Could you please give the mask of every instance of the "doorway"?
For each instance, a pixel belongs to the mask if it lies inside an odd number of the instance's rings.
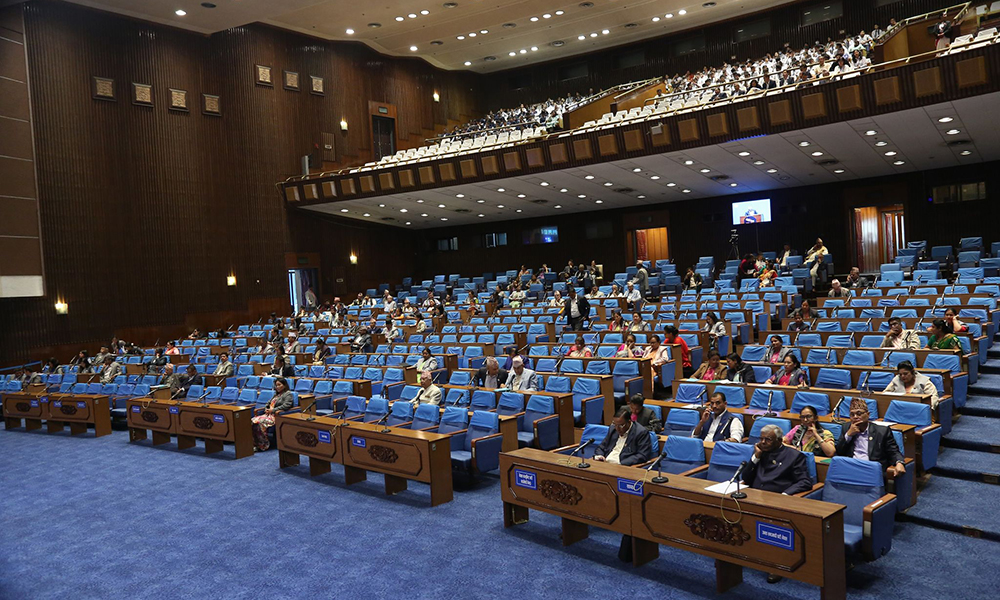
[[[854,208],[853,218],[855,253],[857,257],[857,265],[862,272],[878,272],[881,264],[891,263],[895,259],[898,249],[906,245],[906,235],[903,204]]]
[[[668,234],[666,226],[657,228],[641,229],[634,230],[629,233],[629,264],[633,264],[638,260],[649,261],[654,264],[658,260],[669,260]]]
[[[318,281],[318,271],[314,268],[307,268],[303,269],[288,269],[288,280],[290,303],[293,309],[293,314],[298,312],[300,308],[307,304],[306,299],[307,291],[311,289],[316,296],[318,301],[319,296]]]
[[[384,157],[393,155],[396,151],[395,125],[394,118],[372,115],[373,149],[373,160],[378,160]]]

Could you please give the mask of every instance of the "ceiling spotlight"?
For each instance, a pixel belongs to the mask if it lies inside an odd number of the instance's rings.
[[[464,66],[471,66],[472,63],[469,61],[465,61],[464,64]]]
[[[803,141],[798,144],[801,147],[807,147],[811,145],[811,143],[807,141]]]
[[[420,13],[422,15],[428,15],[429,13],[429,11],[425,9],[426,10],[421,10]]]
[[[516,56],[516,52],[511,51],[510,53],[509,51],[509,56],[513,57]]]
[[[527,50],[525,49],[521,49],[520,52],[520,54],[526,54],[527,52]]]
[[[460,41],[465,39],[465,37],[464,35],[461,35],[457,36],[457,39],[460,40]]]
[[[607,29],[605,29],[600,32],[604,35],[610,34],[609,33],[611,32]]]
[[[484,35],[489,33],[489,31],[485,29],[481,30],[480,29],[480,34]]]
[[[699,169],[701,173],[706,173],[710,172],[710,169],[706,168]]]
[[[834,172],[836,174],[841,174],[845,172],[845,170],[843,169],[835,169]]]
[[[532,22],[536,22],[540,19],[538,17],[534,16],[529,19]]]
[[[692,191],[689,189],[683,189],[682,192],[685,193],[689,193]]]
[[[414,13],[411,13],[407,15],[407,16],[412,19],[416,18],[418,16]]]
[[[428,217],[428,214],[427,213],[423,213],[419,216],[424,217]]]
[[[541,186],[546,187],[550,184],[549,183],[544,181],[540,183]]]
[[[647,197],[644,195],[640,195],[636,197],[639,199],[644,199]]]
[[[581,41],[586,39],[586,36],[584,35],[579,35],[578,38],[578,40],[582,40]]]
[[[526,195],[524,194],[518,194],[518,196],[517,197],[522,199],[526,197]]]
[[[557,16],[560,16],[564,14],[564,11],[562,10],[558,10],[553,13]]]
[[[545,19],[547,19],[551,18],[552,15],[547,13],[545,14],[544,14],[541,16]]]
[[[940,123],[948,123],[953,121],[953,117],[943,117],[938,119],[939,124]]]
[[[347,213],[348,211],[348,209],[344,208],[346,209],[341,209],[342,214],[343,213]]]
[[[772,174],[777,172],[777,169],[773,168],[769,169],[768,168],[767,173],[768,173]]]
[[[666,184],[668,188],[669,187],[675,187],[676,185],[676,183],[674,182],[670,182]]]
[[[371,216],[370,213],[364,213],[363,216],[365,217],[369,217]]]
[[[590,36],[591,38],[595,38],[599,35],[595,32],[593,33],[591,33]]]
[[[966,156],[971,155],[972,152],[969,150],[965,150],[960,153],[962,156]]]
[[[398,22],[400,22],[405,20],[404,17],[400,16],[398,16],[394,19]]]
[[[498,209],[502,209],[505,208],[505,205],[501,204],[498,204],[497,207]]]
[[[823,154],[823,152],[819,151],[815,151],[811,153],[812,156],[817,157],[822,156]]]
[[[592,175],[586,175],[585,178],[586,180],[590,180],[594,179],[594,176]]]
[[[464,194],[458,193],[460,194],[456,194],[456,198],[464,198],[465,196]]]
[[[561,193],[565,193],[568,192],[568,189],[566,188],[562,188],[559,190]]]
[[[351,28],[348,28],[347,30],[346,28],[346,34],[348,35],[352,35],[356,32]]]
[[[951,135],[955,135],[960,133],[960,130],[956,129],[951,129],[947,131],[946,130],[946,134]]]
[[[533,46],[529,49],[532,51],[536,51],[539,49],[535,46]]]
[[[481,203],[480,204],[485,202],[485,200],[481,199],[477,200],[477,203]]]
[[[411,222],[407,221],[406,223],[405,221],[405,225],[409,226],[410,224],[411,226]]]
[[[652,20],[652,22],[657,22],[661,19],[658,17],[653,17]]]
[[[438,204],[438,208],[445,208],[445,205],[443,204]]]
[[[606,187],[610,187],[614,185],[612,182],[605,182],[604,185]]]
[[[479,215],[478,213],[478,217],[482,218],[483,216],[484,218],[484,214],[480,213]]]
[[[522,209],[516,209],[515,213],[516,212],[517,213],[521,213],[522,211]]]
[[[505,192],[505,188],[498,188],[497,191],[498,192],[502,193]]]
[[[870,136],[876,135],[878,131],[874,130],[867,130],[865,133],[865,135]]]
[[[888,151],[883,154],[886,156],[890,156],[888,157],[895,156],[897,153],[895,151]]]
[[[584,194],[580,194],[579,193],[578,198],[582,199],[586,198],[586,195]]]
[[[416,202],[419,203],[424,203],[424,200],[422,199],[417,199]]]
[[[879,141],[875,143],[875,146],[879,147],[883,147],[889,144],[885,141]]]
[[[411,46],[410,49],[410,51],[416,52],[418,50],[417,46]]]
[[[684,163],[686,165],[693,165],[693,162],[695,161],[689,160],[685,160]]]
[[[728,185],[731,187],[737,187],[738,184],[735,182],[733,182]]]
[[[562,206],[557,204],[552,208],[557,209],[561,209],[562,207]]]
[[[378,205],[380,208],[384,208],[385,206],[385,204],[380,204]]]
[[[400,209],[399,208],[399,212],[403,213],[407,213],[408,211],[408,209],[404,208]]]
[[[439,220],[444,221],[448,221],[448,218],[443,217]]]
[[[667,13],[666,15],[665,13],[665,18],[669,19],[672,18],[673,18],[674,15],[671,13]]]
[[[177,9],[174,13],[178,16],[186,16],[187,12],[181,9]]]
[[[660,176],[656,175],[654,175],[649,178],[652,180],[659,180],[660,178]]]
[[[680,15],[682,16],[686,14],[688,12],[684,9],[682,9],[678,11],[678,15]]]
[[[641,172],[642,169],[640,167],[636,167],[631,170],[636,173]]]
[[[603,204],[603,200],[597,199],[599,200],[595,200],[595,204]]]
[[[750,152],[746,151],[743,151],[738,153],[738,155],[742,157],[750,156]]]
[[[753,162],[754,165],[760,166],[765,164],[765,161],[759,160]]]
[[[899,166],[905,164],[905,161],[901,160],[894,161],[893,165]]]

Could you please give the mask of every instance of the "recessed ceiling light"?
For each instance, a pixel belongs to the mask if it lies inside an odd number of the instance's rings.
[[[638,167],[636,167],[631,170],[636,173],[637,173],[641,171],[642,169]]]
[[[458,35],[457,38],[460,41],[465,39],[465,36],[463,35]]]
[[[876,135],[878,131],[874,130],[867,130],[865,133],[865,135],[870,136]]]
[[[841,174],[845,172],[845,170],[843,169],[836,169],[835,168],[834,173],[839,174]]]
[[[652,20],[652,22],[657,22],[661,19],[658,17],[654,17],[650,20]]]
[[[405,20],[404,17],[400,16],[398,16],[394,19],[398,22],[400,22]]]
[[[706,173],[710,172],[710,169],[706,168],[699,169],[701,173]]]
[[[751,153],[747,151],[742,151],[737,154],[742,157],[750,156]]]
[[[532,51],[536,51],[539,49],[535,46],[533,46],[529,49]]]
[[[481,30],[480,29],[480,34],[484,35],[489,33],[489,31],[485,29]]]
[[[370,213],[364,213],[363,216],[365,217],[369,217],[371,216]]]
[[[384,208],[385,206],[385,204],[380,204],[378,205],[380,208]]]
[[[905,164],[905,161],[901,160],[894,161],[893,165],[899,166]]]
[[[404,208],[400,209],[399,208],[399,212],[403,213],[407,213],[408,211],[408,209]]]
[[[649,178],[652,180],[659,180],[660,178],[660,176],[656,175],[654,175]]]
[[[753,162],[754,165],[760,166],[765,164],[765,161],[759,160]]]
[[[590,180],[594,179],[594,176],[592,175],[587,175],[586,174],[585,179]]]
[[[470,32],[467,37],[474,38],[478,35],[474,32]]]
[[[951,129],[947,131],[946,130],[946,134],[951,135],[955,135],[960,133],[960,130],[956,129]]]
[[[522,199],[526,197],[526,195],[524,194],[518,194],[517,198],[522,198]]]
[[[428,214],[427,213],[423,213],[419,216],[424,217],[428,217]]]
[[[603,200],[597,199],[599,200],[595,200],[595,204],[603,204]]]
[[[429,13],[429,11],[425,9],[426,10],[421,10],[420,13],[422,15],[428,15]]]
[[[599,35],[595,32],[594,32],[590,34],[591,39],[592,38],[595,38]]]
[[[562,207],[562,206],[557,204],[552,208],[557,209],[561,209]]]
[[[464,66],[471,66],[472,63],[469,61],[465,61],[464,64]]]
[[[456,198],[464,198],[465,196],[464,194],[458,193],[460,194],[456,194]]]
[[[579,193],[578,198],[582,199],[586,198],[586,195],[584,194],[580,194]]]
[[[562,10],[558,10],[553,13],[557,16],[560,16],[564,14],[564,11]]]
[[[529,19],[532,22],[536,22],[540,19],[536,16],[534,16]]]
[[[525,54],[527,53],[527,49],[521,49],[520,52],[520,54]]]
[[[551,18],[552,15],[547,13],[545,14],[544,14],[541,16],[545,19],[547,19]]]
[[[517,213],[521,213],[522,211],[522,209],[516,209],[515,213],[516,212]]]
[[[771,173],[772,174],[777,172],[777,169],[773,168],[767,170],[767,173]]]
[[[418,47],[416,46],[411,46],[409,50],[414,52],[418,50]]]
[[[579,35],[578,38],[578,40],[582,40],[581,41],[586,39],[586,36],[584,35]]]
[[[735,182],[733,182],[728,185],[731,187],[737,187],[738,184]]]
[[[600,32],[604,35],[610,34],[609,33],[611,32],[607,29],[605,29]]]
[[[505,188],[501,188],[503,187],[499,188],[496,191],[501,193],[505,192]]]
[[[497,207],[498,209],[502,209],[505,208],[505,205],[501,204],[498,204]]]
[[[419,203],[424,203],[424,200],[422,199],[417,199],[416,202]]]
[[[211,9],[217,7],[217,5],[213,3],[209,2],[202,2],[201,5],[202,7]]]
[[[414,13],[411,13],[407,15],[407,16],[412,19],[416,18],[418,16]]]
[[[407,221],[406,223],[405,221],[405,225],[409,226],[410,224],[411,226],[411,222]]]
[[[568,189],[566,188],[562,188],[559,190],[561,193],[565,193],[568,192]]]
[[[346,34],[348,35],[352,35],[356,32],[351,28],[348,28],[347,30],[346,28]]]
[[[889,144],[885,141],[879,141],[875,143],[875,146],[879,147],[883,147]]]
[[[819,151],[815,151],[810,154],[815,157],[822,156],[823,154],[823,152]]]
[[[686,14],[688,12],[684,9],[682,9],[678,11],[678,15],[680,15],[682,16]]]
[[[546,187],[550,184],[549,183],[544,181],[540,183],[541,186]]]
[[[612,182],[605,182],[604,185],[606,187],[610,187],[614,185]]]
[[[343,213],[347,213],[348,211],[348,209],[344,208],[346,209],[341,209],[342,214]]]
[[[888,157],[895,156],[897,153],[895,151],[888,151],[883,154],[886,156],[890,156]]]
[[[382,24],[377,22],[373,22],[366,25],[370,28],[379,28],[383,25]]]
[[[672,18],[673,18],[674,15],[671,13],[667,13],[666,15],[665,13],[665,18],[669,19]]]
[[[445,205],[443,204],[438,204],[437,207],[440,208],[445,208]]]
[[[480,213],[479,215],[478,213],[478,217],[482,218],[483,216],[484,218],[484,214]]]
[[[953,117],[943,117],[938,119],[939,124],[940,123],[948,123],[953,121]]]
[[[175,9],[175,14],[178,16],[186,16],[187,12],[181,9],[177,9],[176,11]]]
[[[444,221],[448,221],[448,218],[443,217],[439,220]]]
[[[674,182],[670,182],[666,184],[668,188],[669,187],[675,187],[676,185],[676,183]]]
[[[686,165],[693,165],[693,162],[695,161],[689,160],[685,160],[684,163]]]
[[[803,141],[798,144],[801,147],[807,147],[811,145],[811,143],[807,141]]]
[[[511,51],[510,53],[509,51],[509,56],[513,57],[516,56],[516,52]]]
[[[485,201],[486,200],[481,199],[477,200],[478,201],[476,202],[481,204],[485,202]]]
[[[682,192],[685,193],[689,193],[692,191],[689,189],[683,189]]]
[[[639,194],[638,199],[644,199],[647,197],[644,195],[640,195]]]
[[[960,153],[962,156],[966,156],[971,155],[972,152],[969,150],[965,150]]]

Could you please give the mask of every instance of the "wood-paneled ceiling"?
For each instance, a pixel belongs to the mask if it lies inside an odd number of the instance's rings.
[[[302,208],[343,217],[416,229],[456,226],[492,220],[511,220],[719,196],[754,193],[765,199],[769,190],[823,184],[990,161],[1000,159],[1000,124],[991,108],[1000,104],[1000,93],[991,93],[950,102],[772,135],[752,137],[716,145],[556,171],[434,189],[309,205]]]
[[[452,70],[466,69],[484,73],[572,56],[699,27],[790,2],[786,0],[413,0],[362,2],[342,0],[78,0],[73,2],[125,15],[209,34],[257,21],[331,40],[361,41],[379,52],[395,56],[417,56],[436,66]]]

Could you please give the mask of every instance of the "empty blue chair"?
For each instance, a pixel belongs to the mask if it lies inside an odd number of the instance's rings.
[[[704,402],[707,400],[707,390],[705,384],[689,383],[685,382],[679,384],[675,400],[679,402],[689,402],[687,403]]]
[[[472,416],[465,431],[454,433],[451,438],[451,455],[453,468],[467,471],[471,474],[480,473],[496,470],[499,466],[499,455],[502,444],[502,436],[499,432],[499,417],[496,413],[484,411],[475,411]]]
[[[364,416],[366,404],[366,399],[360,396],[353,396],[347,396],[346,403],[346,407],[343,413],[343,417],[346,419],[358,419]]]
[[[726,398],[728,407],[737,408],[745,406],[746,402],[745,390],[744,387],[724,385],[717,385],[714,392],[723,394]]]
[[[837,364],[837,354],[832,348],[828,349],[818,348],[811,348],[808,353],[805,362],[809,364]]]
[[[596,360],[588,361],[585,371],[586,374],[597,375],[611,375],[611,370],[608,361]]]
[[[418,405],[413,414],[413,418],[409,427],[415,430],[421,430],[432,429],[438,427],[440,422],[441,413],[436,405],[425,404]],[[407,402],[397,402],[393,405],[400,404],[410,404]],[[450,409],[446,408],[446,412]],[[460,409],[457,410],[465,412]]]
[[[470,408],[476,410],[495,410],[497,406],[497,397],[496,393],[490,390],[476,390],[472,395],[470,402]],[[520,395],[519,393],[509,392],[503,392],[503,394]]]
[[[524,395],[520,393],[510,392],[503,392],[500,397],[496,409],[497,413],[501,415],[517,415],[525,410]],[[473,393],[472,406],[479,406],[476,396],[480,391]]]
[[[389,410],[389,405],[387,400],[383,397],[375,396],[370,399],[366,404],[363,419],[364,422],[374,422],[379,420],[388,414]]]
[[[614,395],[616,402],[623,403],[629,397],[637,393],[642,393],[643,387],[643,382],[642,378],[639,374],[639,368],[638,361],[632,360],[620,360],[615,363],[613,371],[612,370]]]
[[[441,417],[437,432],[443,434],[450,434],[465,430],[468,424],[469,415],[466,409],[459,407],[448,406]]]
[[[468,406],[470,402],[469,390],[454,388],[452,388],[447,390],[446,396],[444,402],[445,405],[449,406]]]
[[[605,398],[601,393],[599,380],[585,377],[577,377],[573,384],[572,390],[573,396],[573,411],[575,423],[579,426],[583,426],[587,424],[598,424],[603,422],[603,411]],[[545,391],[555,391],[547,386]]]
[[[555,413],[554,400],[550,396],[531,395],[523,415],[518,417],[518,441],[519,447],[536,447],[546,450],[550,450],[558,446],[559,438],[559,426],[558,417]]]
[[[451,385],[464,386],[470,385],[471,381],[471,373],[468,371],[453,371],[450,376],[448,383]]]
[[[840,389],[845,390],[851,389],[851,373],[849,370],[824,367],[820,368],[813,385],[820,388]]]
[[[390,414],[386,421],[386,425],[394,427],[407,426],[413,421],[414,411],[412,404],[408,402],[403,401],[392,403]],[[368,404],[370,408],[371,403]]]
[[[743,462],[749,462],[753,453],[753,445],[731,442],[717,442],[714,446],[711,457],[709,461],[708,468],[693,475],[712,481],[721,482],[730,480]]]
[[[856,366],[873,366],[876,364],[874,352],[870,350],[865,350],[851,349],[844,354],[843,365]]]
[[[824,416],[829,414],[831,409],[829,396],[824,393],[797,390],[794,394],[790,412],[797,414],[801,412],[802,408],[806,406],[811,406],[815,409],[818,416]]]
[[[604,440],[607,435],[609,430],[609,426],[597,424],[589,424],[584,427],[581,437],[580,445],[588,441],[593,441],[590,445],[579,452],[575,455],[583,459],[587,459],[592,458],[599,444]],[[572,447],[562,449],[561,452],[568,454],[578,446],[570,446]]]
[[[673,474],[679,474],[701,466],[705,464],[705,452],[703,443],[700,439],[675,435],[670,435],[665,442],[663,456],[660,462],[659,470]]]
[[[674,408],[669,411],[666,419],[663,433],[669,436],[679,436],[690,437],[699,421],[700,416],[698,411],[693,409],[682,409]],[[698,443],[701,444],[701,440],[697,439]]]
[[[767,409],[769,400],[771,403],[771,410],[776,412],[785,410],[786,404],[785,392],[781,390],[771,390],[763,388],[754,388],[749,405],[750,408],[759,409]]]
[[[746,362],[759,362],[763,360],[767,350],[767,347],[762,345],[748,345],[743,348],[741,355],[742,360]]]
[[[881,465],[874,462],[837,456],[832,458],[820,496],[821,501],[844,505],[844,534],[846,550],[851,554],[863,556],[867,559],[873,560],[890,552],[898,499],[892,495],[885,496]]]

